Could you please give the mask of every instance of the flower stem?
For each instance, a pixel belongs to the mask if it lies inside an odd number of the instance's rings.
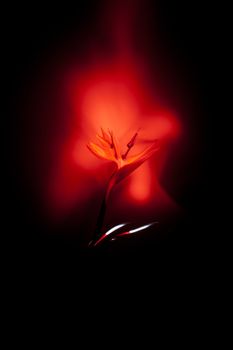
[[[114,186],[115,180],[115,176],[114,178],[115,173],[115,171],[111,176],[108,182],[107,188],[106,188],[104,197],[101,204],[100,210],[98,216],[96,225],[92,240],[91,245],[93,245],[97,239],[101,236],[102,232],[103,225],[107,207],[107,201],[112,188]]]

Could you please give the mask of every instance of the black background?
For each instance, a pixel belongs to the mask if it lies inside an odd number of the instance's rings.
[[[172,74],[175,65],[180,75],[181,89],[186,95],[187,99],[184,104],[185,114],[191,116],[185,121],[193,126],[195,142],[190,155],[184,155],[188,171],[179,180],[179,191],[174,193],[177,200],[185,209],[185,215],[163,239],[157,238],[130,244],[115,250],[101,249],[94,252],[83,250],[75,239],[65,239],[63,235],[50,235],[46,226],[42,220],[34,197],[23,176],[22,161],[23,156],[21,143],[23,138],[21,125],[25,123],[23,114],[20,108],[20,100],[31,77],[35,73],[38,63],[62,46],[61,55],[77,54],[85,48],[86,42],[93,37],[103,1],[76,1],[75,7],[66,2],[53,6],[20,4],[5,10],[6,23],[4,31],[6,42],[5,56],[7,61],[4,67],[7,77],[5,89],[7,93],[7,121],[9,125],[5,134],[7,157],[7,177],[5,189],[7,196],[4,206],[7,210],[4,234],[9,242],[9,250],[16,265],[20,261],[24,261],[27,267],[34,263],[38,267],[44,267],[50,264],[60,267],[66,265],[74,267],[78,266],[79,270],[100,272],[108,269],[110,261],[130,266],[130,272],[140,270],[143,263],[156,270],[162,269],[165,265],[171,268],[194,268],[206,261],[213,238],[211,231],[213,224],[212,211],[213,203],[212,199],[210,165],[212,154],[211,142],[212,138],[213,121],[217,113],[213,102],[219,63],[218,58],[221,37],[216,23],[220,21],[220,12],[211,4],[201,2],[163,1],[149,1],[150,23],[147,29],[149,34],[144,45],[139,33],[139,38],[151,63],[158,54],[157,48],[158,32],[164,52],[169,51],[173,65],[166,75]],[[75,40],[77,46],[70,50]],[[177,96],[177,100],[184,98]],[[194,103],[196,109],[192,110]]]

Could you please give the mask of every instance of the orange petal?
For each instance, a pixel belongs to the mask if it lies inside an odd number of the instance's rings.
[[[120,159],[121,155],[119,144],[117,139],[114,135],[112,131],[109,131],[110,137],[111,135],[112,144],[115,154],[116,159]]]
[[[101,136],[97,134],[96,136],[102,147],[103,146],[105,148],[110,148],[110,146],[108,142]]]
[[[88,144],[87,145],[88,149],[96,156],[99,158],[104,159],[108,159],[108,156],[107,156],[105,151],[102,148],[95,144],[91,142]]]
[[[117,164],[117,162],[114,156],[113,151],[114,150],[108,149],[104,149],[97,145],[91,142],[88,145],[87,143],[87,148],[96,156],[101,159],[103,159],[116,162]]]
[[[107,141],[104,140],[100,135],[96,135],[96,136],[99,141],[101,145],[101,147],[105,152],[108,158],[117,162],[117,160],[115,156],[115,149],[110,147],[110,146]]]
[[[101,128],[103,138],[110,146],[111,144],[111,137],[109,137],[109,135],[105,132],[103,128]]]

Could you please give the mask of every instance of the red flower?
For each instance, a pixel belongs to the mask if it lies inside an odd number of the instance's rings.
[[[119,182],[129,175],[142,164],[148,159],[159,149],[157,140],[154,141],[152,145],[148,147],[143,151],[136,155],[129,157],[128,154],[130,150],[134,145],[138,132],[136,133],[127,145],[127,150],[125,153],[121,152],[118,140],[114,135],[112,131],[105,132],[102,128],[102,135],[96,135],[99,142],[98,144],[91,142],[87,145],[88,149],[96,156],[101,159],[109,160],[115,163],[117,167],[112,177],[114,184]]]

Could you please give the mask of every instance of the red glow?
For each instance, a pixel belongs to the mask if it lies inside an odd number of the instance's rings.
[[[129,187],[129,193],[132,197],[135,200],[144,202],[145,201],[149,198],[151,194],[151,190],[152,178],[151,171],[148,163],[146,163],[134,173],[130,180],[131,180]]]
[[[67,97],[73,111],[73,128],[61,155],[57,159],[57,165],[53,173],[51,193],[57,206],[71,207],[75,201],[86,198],[96,183],[104,184],[110,175],[109,168],[106,168],[107,163],[96,158],[90,153],[86,146],[87,142],[94,137],[101,127],[112,129],[119,139],[123,149],[137,129],[141,127],[137,142],[131,152],[136,154],[151,143],[155,139],[159,140],[164,148],[170,139],[179,135],[180,126],[176,117],[170,112],[166,111],[157,105],[153,106],[149,99],[151,95],[147,88],[143,84],[135,70],[121,64],[102,67],[98,66],[81,73],[72,73],[67,82]],[[131,175],[128,194],[134,201],[145,202],[152,196],[156,195],[152,190],[152,184],[155,170],[148,162]],[[92,181],[91,186],[87,184]],[[156,158],[160,157],[159,152]]]
[[[134,23],[130,18],[132,4],[127,7],[126,13],[119,10],[114,15],[115,20],[112,25],[117,47],[116,57],[109,59],[105,58],[99,59],[94,58],[84,69],[78,66],[69,68],[66,73],[63,89],[64,97],[69,107],[63,126],[66,131],[66,135],[57,151],[49,176],[49,194],[46,199],[50,206],[61,213],[71,209],[75,204],[88,201],[98,186],[104,187],[112,171],[111,165],[94,157],[86,147],[87,142],[93,139],[101,127],[112,129],[119,139],[122,147],[126,147],[127,143],[140,127],[140,130],[136,144],[130,152],[137,153],[149,145],[154,139],[158,139],[163,150],[161,156],[160,151],[131,175],[124,191],[119,194],[123,203],[126,198],[127,203],[131,201],[140,205],[144,204],[163,191],[159,185],[159,176],[169,142],[180,135],[181,128],[178,117],[175,112],[170,110],[165,106],[161,106],[160,101],[154,96],[154,92],[147,82],[148,77],[143,74],[144,68],[142,63],[138,63],[137,58],[132,49],[130,39],[131,28],[126,23]],[[119,18],[124,18],[124,23],[120,25]],[[110,18],[108,10],[106,18]]]

